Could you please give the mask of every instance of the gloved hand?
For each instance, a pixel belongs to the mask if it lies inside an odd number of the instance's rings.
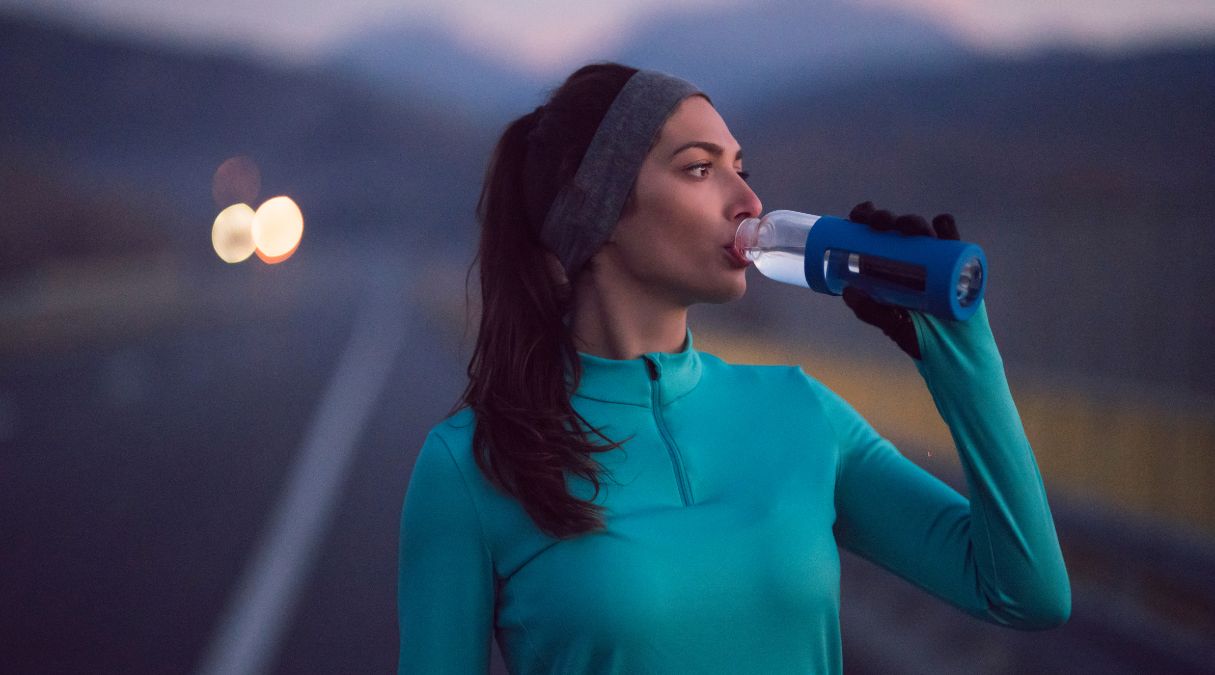
[[[863,291],[848,286],[842,293],[844,301],[859,319],[879,328],[906,353],[916,360],[922,359],[915,328],[909,310],[877,301]],[[959,240],[959,236],[953,216],[947,213],[934,216],[931,226],[921,215],[907,214],[896,216],[887,210],[877,210],[871,201],[866,201],[854,206],[847,219],[881,231],[894,230],[910,236],[931,236],[941,239]]]

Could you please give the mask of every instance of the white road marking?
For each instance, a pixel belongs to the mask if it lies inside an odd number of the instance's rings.
[[[268,671],[294,611],[303,584],[309,575],[339,499],[362,430],[383,389],[405,337],[408,301],[404,292],[404,278],[382,268],[384,273],[368,274],[373,283],[357,315],[351,337],[324,392],[292,466],[284,489],[252,558],[243,573],[198,670],[198,675],[253,675]]]

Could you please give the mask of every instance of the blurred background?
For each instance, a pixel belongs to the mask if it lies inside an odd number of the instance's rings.
[[[417,448],[462,392],[477,325],[474,207],[490,149],[506,122],[532,109],[578,65],[603,58],[679,74],[705,88],[745,149],[753,185],[767,207],[840,215],[867,198],[896,212],[955,213],[963,238],[981,243],[991,262],[988,313],[1050,496],[1075,593],[1072,621],[1059,630],[1032,634],[983,625],[860,559],[845,554],[841,619],[848,672],[1215,672],[1215,11],[1207,0],[1018,2],[1014,0],[718,0],[614,3],[369,0],[0,0],[0,671],[16,673],[390,673],[396,666],[395,568],[399,511]],[[964,491],[953,447],[912,364],[878,332],[856,321],[841,301],[770,281],[750,270],[748,294],[739,302],[691,310],[698,348],[740,363],[798,363],[845,396],[909,457]],[[286,195],[299,210],[276,221],[262,203]],[[275,241],[251,257],[250,227]]]

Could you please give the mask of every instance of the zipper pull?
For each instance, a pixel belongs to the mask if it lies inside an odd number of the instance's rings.
[[[645,354],[643,357],[647,365],[648,371],[652,380],[658,380],[661,376],[661,364],[657,363],[653,358]]]

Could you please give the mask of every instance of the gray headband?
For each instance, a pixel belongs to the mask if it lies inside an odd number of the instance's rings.
[[[699,89],[685,80],[653,70],[638,70],[627,82],[615,98],[597,129],[573,179],[560,190],[548,212],[540,234],[541,241],[558,256],[568,276],[575,274],[610,236],[655,136],[677,105],[690,95],[701,93]]]

